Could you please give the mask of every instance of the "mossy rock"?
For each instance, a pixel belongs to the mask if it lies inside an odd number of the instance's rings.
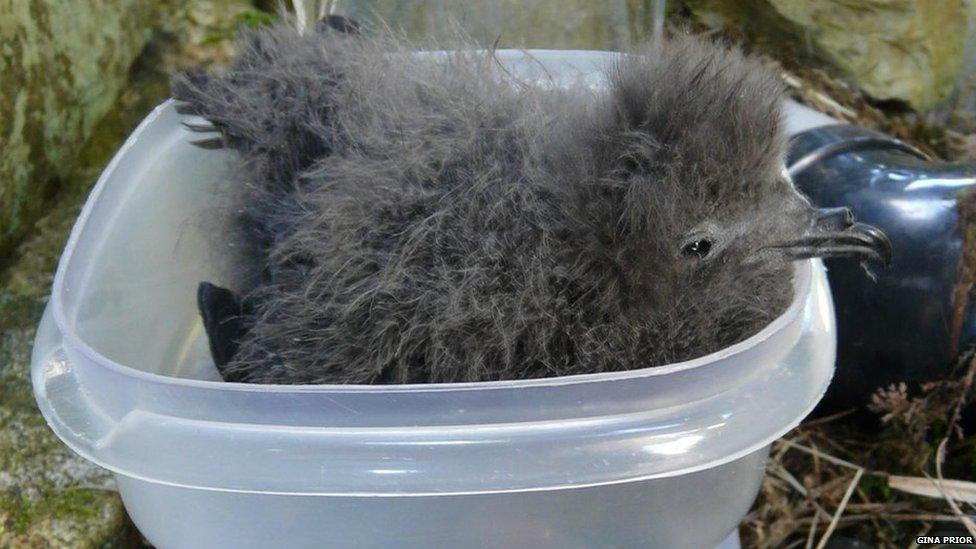
[[[35,329],[48,299],[54,271],[70,230],[95,179],[141,119],[169,95],[168,75],[173,69],[219,64],[228,58],[233,31],[250,15],[266,16],[254,11],[247,0],[165,0],[154,3],[154,38],[141,56],[104,70],[120,74],[120,83],[103,83],[85,93],[98,93],[97,106],[87,103],[63,104],[59,115],[77,125],[63,138],[76,140],[57,150],[60,172],[36,164],[15,179],[7,178],[8,163],[4,105],[0,102],[0,180],[0,242],[8,242],[14,222],[31,226],[0,270],[0,547],[50,548],[73,547],[142,547],[140,537],[128,520],[110,474],[74,454],[49,429],[34,402],[29,377],[30,357]],[[84,11],[100,11],[113,4],[119,9],[141,9],[142,3],[131,1],[81,3],[69,0],[83,25],[95,24]],[[11,22],[3,20],[7,10],[21,9],[21,0],[0,3],[0,84],[5,86],[9,75],[3,74],[5,35]],[[98,23],[117,28],[125,18],[112,14]],[[24,128],[42,118],[24,109]],[[47,198],[51,177],[57,177],[57,193]],[[117,47],[140,49],[134,43],[120,42]],[[79,92],[69,87],[60,91],[72,97]],[[43,128],[33,127],[36,139],[43,135]],[[18,192],[18,205],[7,201]],[[33,152],[25,151],[20,158],[28,158]],[[86,111],[68,113],[72,108]],[[38,9],[47,9],[40,0]]]
[[[35,329],[46,304],[53,269],[84,195],[80,192],[59,198],[56,208],[41,220],[31,238],[21,246],[22,259],[0,275],[0,547],[48,548],[73,547],[132,547],[138,545],[138,536],[128,521],[110,474],[76,455],[58,439],[48,427],[35,405],[29,377],[30,359]]]
[[[639,33],[642,37],[649,25],[649,11],[646,0],[616,0],[595,3],[591,0],[555,0],[524,2],[513,0],[483,0],[476,2],[462,2],[450,0],[344,0],[340,5],[340,12],[370,26],[385,25],[418,39],[430,37],[453,37],[459,30],[481,46],[528,48],[625,49],[635,38],[632,34]]]
[[[976,3],[971,0],[946,0],[935,2],[920,2],[913,0],[825,0],[814,2],[802,0],[682,0],[699,20],[713,26],[730,25],[741,29],[754,41],[781,52],[787,51],[828,64],[872,98],[905,102],[918,111],[926,111],[947,100],[966,69],[965,50],[972,28],[976,28]]]
[[[30,357],[35,329],[47,299],[53,269],[93,175],[78,169],[78,158],[91,134],[115,104],[118,93],[128,82],[129,68],[150,34],[148,3],[134,0],[48,1],[47,0],[0,2],[0,85],[10,101],[0,101],[0,226],[0,257],[11,249],[19,237],[30,234],[16,259],[0,275],[0,547],[117,547],[137,544],[110,474],[75,455],[49,429],[34,403],[29,376]],[[53,198],[52,190],[73,186],[73,190]],[[33,223],[46,212],[40,225]]]
[[[129,68],[150,36],[156,2],[149,0],[11,0],[0,3],[0,84],[4,97],[0,102],[0,190],[0,257],[5,255],[41,213],[58,180],[70,174],[77,154],[99,120],[111,107],[127,79]]]
[[[83,460],[61,443],[49,429],[38,412],[31,395],[29,372],[30,351],[34,334],[34,328],[17,328],[4,331],[0,337],[0,466],[0,547],[53,548],[117,547],[130,546],[136,543],[110,475],[105,471]],[[19,305],[22,320],[39,320],[40,304],[26,312]],[[0,306],[0,316],[8,312],[9,302]]]

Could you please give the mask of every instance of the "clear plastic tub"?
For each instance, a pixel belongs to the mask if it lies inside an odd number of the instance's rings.
[[[75,452],[115,473],[126,508],[143,534],[158,548],[217,547],[714,547],[731,534],[757,493],[770,443],[798,423],[820,399],[833,373],[835,338],[832,305],[822,265],[815,260],[797,264],[795,300],[786,312],[763,330],[740,344],[689,362],[627,372],[508,382],[385,386],[279,386],[218,382],[195,309],[194,290],[199,280],[221,281],[228,266],[210,234],[222,228],[222,199],[228,155],[197,149],[170,102],[156,109],[133,134],[100,178],[75,226],[62,257],[34,349],[32,372],[36,400],[52,428]],[[607,55],[578,52],[533,52],[531,64],[515,52],[502,55],[514,68],[546,66],[548,73],[591,76]]]

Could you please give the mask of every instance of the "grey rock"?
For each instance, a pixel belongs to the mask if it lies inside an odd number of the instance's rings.
[[[949,0],[937,2],[918,2],[912,0],[826,0],[815,2],[800,0],[682,0],[699,20],[714,26],[729,25],[740,28],[755,42],[780,51],[787,49],[804,57],[824,62],[869,95],[877,99],[904,101],[918,111],[926,111],[946,101],[966,74],[967,40],[976,26],[976,3],[971,0]]]
[[[0,203],[0,257],[9,252],[18,238],[27,233],[33,221],[39,217],[56,181],[70,174],[77,154],[97,123],[111,107],[127,80],[129,67],[151,35],[155,2],[148,0],[15,0],[0,4],[0,88],[4,91],[0,104]]]

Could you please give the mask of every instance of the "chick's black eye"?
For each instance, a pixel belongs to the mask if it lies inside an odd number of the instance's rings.
[[[707,239],[700,239],[695,241],[694,241],[687,244],[683,247],[682,252],[685,256],[695,256],[699,258],[703,258],[707,256],[713,244]]]

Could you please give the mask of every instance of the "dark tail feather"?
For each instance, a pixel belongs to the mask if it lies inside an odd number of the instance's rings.
[[[239,343],[247,332],[246,318],[253,313],[250,306],[232,291],[206,282],[201,282],[198,287],[197,303],[209,341],[209,345],[216,367],[225,381],[234,382],[245,381],[240,374],[228,372],[226,367],[232,360],[238,349]]]

